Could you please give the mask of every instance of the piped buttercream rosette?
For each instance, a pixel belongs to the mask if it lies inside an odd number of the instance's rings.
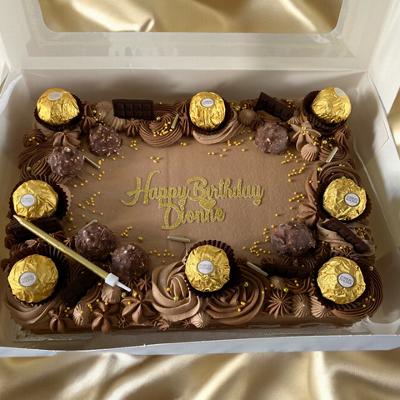
[[[152,286],[153,306],[161,315],[166,320],[172,322],[178,322],[192,317],[198,313],[204,306],[206,299],[202,298],[189,289],[184,272],[184,262],[180,261],[179,262],[170,264],[166,266],[161,266],[153,270],[152,277]]]
[[[238,268],[240,272],[240,282],[209,297],[207,306],[205,312],[213,319],[224,325],[243,325],[255,318],[258,313],[262,310],[264,304],[266,287],[265,279],[259,274],[246,266],[240,265]]]
[[[156,116],[156,120],[152,121],[142,121],[139,128],[139,134],[144,142],[154,147],[167,147],[177,142],[183,136],[183,132],[180,120],[180,115],[176,112],[168,112]]]

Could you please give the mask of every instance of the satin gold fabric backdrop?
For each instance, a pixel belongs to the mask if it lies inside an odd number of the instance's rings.
[[[199,356],[195,355],[148,357],[135,357],[123,354],[90,355],[81,353],[70,353],[48,358],[16,359],[0,360],[0,400],[126,400],[130,399],[155,400],[291,400],[398,400],[400,396],[400,351],[389,352],[289,353],[221,355]]]
[[[42,400],[46,399],[69,400],[175,399],[184,400],[264,399],[329,400],[343,399],[384,400],[400,399],[400,350],[390,352],[300,353],[245,354],[232,355],[140,357],[108,353],[97,355],[78,353],[68,353],[48,358],[28,358],[0,359],[0,400]],[[187,31],[296,33],[327,32],[335,28],[342,1],[330,0],[143,0],[40,0],[44,18],[49,28],[56,31]]]
[[[177,32],[249,32],[292,33],[329,32],[336,26],[342,2],[341,0],[99,0],[39,0],[44,20],[50,29],[56,31],[136,31]]]

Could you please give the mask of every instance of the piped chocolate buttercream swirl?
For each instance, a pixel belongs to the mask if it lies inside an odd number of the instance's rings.
[[[184,272],[184,263],[180,262],[170,264],[166,266],[162,266],[155,269],[152,274],[152,293],[154,301],[154,307],[161,315],[165,319],[172,322],[177,322],[191,317],[198,313],[206,303],[206,299],[198,296],[193,291],[189,290]]]
[[[265,311],[276,318],[286,315],[290,314],[292,306],[291,297],[286,292],[279,290],[274,290],[272,294],[269,296],[267,306]]]
[[[226,325],[242,325],[247,323],[253,319],[260,311],[264,303],[265,295],[265,285],[264,278],[246,266],[239,266],[241,280],[240,284],[229,288],[215,295],[209,297],[209,302],[205,311],[212,319],[216,320],[220,323]]]
[[[171,145],[178,141],[182,137],[183,133],[179,115],[177,112],[173,112],[161,113],[160,111],[156,111],[156,120],[148,122],[143,120],[140,125],[139,129],[139,133],[142,139],[148,144],[154,147],[166,147]]]
[[[336,317],[348,320],[355,321],[359,320],[367,316],[371,316],[377,309],[381,303],[383,298],[382,282],[378,273],[374,267],[367,267],[362,269],[366,286],[365,292],[355,301],[351,303],[341,305],[337,304],[333,307],[332,312]]]

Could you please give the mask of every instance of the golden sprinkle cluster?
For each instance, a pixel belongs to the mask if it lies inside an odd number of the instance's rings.
[[[140,149],[137,146],[137,141],[136,139],[132,139],[130,142],[129,147],[136,151]]]
[[[285,164],[289,163],[293,161],[298,162],[298,156],[296,154],[289,150],[287,150],[285,154],[283,156],[284,159],[281,162],[282,165]]]
[[[85,210],[91,212],[93,214],[97,214],[101,216],[105,214],[101,211],[97,211],[95,207],[96,207],[96,202],[97,198],[101,193],[102,192],[98,191],[92,194],[87,198],[78,203],[77,204],[77,208],[78,206],[81,210]],[[86,217],[85,211],[81,214],[82,219],[83,218],[87,218]]]
[[[288,182],[290,182],[292,181],[291,178],[298,175],[302,174],[305,171],[306,167],[306,163],[303,163],[301,167],[296,169],[297,168],[294,168],[287,174],[288,178]]]
[[[172,121],[166,121],[161,128],[154,131],[153,132],[153,137],[155,137],[160,136],[160,137],[168,135],[169,133],[173,131],[172,125]],[[157,116],[156,120],[160,122],[161,118]]]
[[[158,156],[150,156],[149,159],[150,157],[150,161],[151,159],[153,163],[159,163],[159,162],[162,158]]]
[[[133,226],[127,226],[120,234],[121,237],[126,238],[128,237],[130,232],[133,228]]]
[[[305,199],[305,195],[302,193],[294,192],[292,197],[291,197],[287,200],[290,202],[295,202],[299,203],[300,202],[304,199]]]

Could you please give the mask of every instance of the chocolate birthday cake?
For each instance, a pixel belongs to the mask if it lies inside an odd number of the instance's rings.
[[[258,98],[230,101],[213,92],[200,92],[186,99],[168,104],[147,100],[117,99],[92,103],[64,89],[50,88],[40,95],[33,113],[34,128],[23,136],[19,158],[20,180],[11,191],[5,245],[9,250],[9,259],[2,261],[7,284],[7,304],[13,319],[25,329],[37,333],[132,329],[151,327],[159,330],[283,325],[327,324],[348,325],[374,314],[382,300],[382,283],[374,265],[375,251],[368,220],[372,204],[352,161],[350,129],[347,124],[351,111],[350,99],[341,89],[329,87],[307,94],[303,99],[280,99],[261,93]]]

